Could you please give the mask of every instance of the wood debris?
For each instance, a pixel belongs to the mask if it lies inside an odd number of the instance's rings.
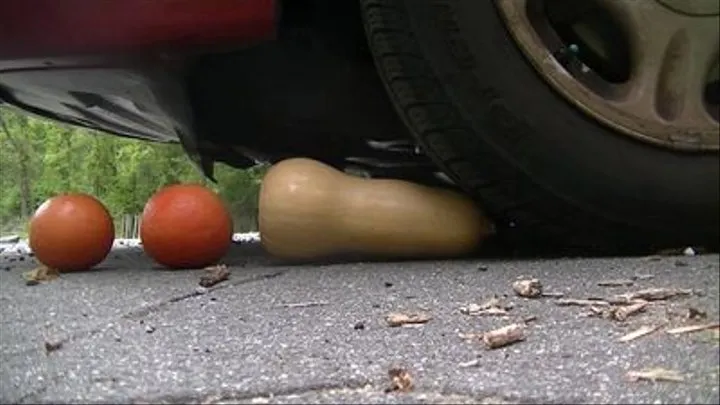
[[[462,368],[466,368],[475,367],[479,365],[480,364],[480,360],[478,359],[468,361],[459,363],[458,366],[458,367]]]
[[[529,298],[534,298],[538,297],[542,295],[543,289],[542,285],[538,279],[526,279],[524,280],[520,280],[513,282],[512,287],[516,294],[522,297]]]
[[[477,304],[473,303],[460,308],[460,312],[465,315],[480,316],[502,316],[507,315],[509,310],[513,307],[511,304],[504,304],[501,300],[496,297],[494,297],[489,300],[481,304]]]
[[[612,297],[604,299],[602,300],[605,301],[611,305],[619,306],[630,305],[641,303],[646,303],[649,301],[642,299],[629,299],[626,297],[619,297],[615,296],[617,297]]]
[[[637,371],[629,371],[626,375],[629,380],[633,382],[643,380],[655,382],[659,381],[680,382],[686,381],[685,380],[684,376],[678,372],[674,370],[665,369],[660,367],[650,368]]]
[[[682,296],[691,295],[694,291],[689,289],[669,288],[649,288],[615,296],[619,300],[631,301],[639,299],[649,301],[664,300],[678,296]]]
[[[593,306],[597,307],[604,306],[610,306],[609,302],[603,300],[587,299],[559,299],[554,301],[553,301],[556,305],[561,306]]]
[[[644,311],[649,304],[647,301],[643,301],[628,305],[614,305],[602,307],[596,306],[589,306],[589,312],[588,316],[595,316],[621,322],[626,321],[628,317]]]
[[[412,391],[413,387],[413,380],[410,374],[406,369],[402,368],[391,368],[388,373],[390,380],[390,386],[386,388],[385,392],[408,392]]]
[[[629,317],[640,312],[644,311],[649,304],[649,303],[645,301],[625,306],[613,307],[607,310],[606,313],[607,313],[606,317],[613,320],[620,321],[625,321]]]
[[[391,313],[386,316],[386,321],[389,327],[394,327],[417,324],[423,324],[427,322],[433,318],[430,314],[423,312],[418,312],[414,313]]]
[[[207,273],[206,275],[202,276],[199,282],[200,287],[209,288],[224,281],[228,280],[230,275],[230,271],[227,266],[222,264],[220,265],[212,266],[205,269]]]
[[[657,325],[651,326],[645,325],[623,336],[618,339],[619,342],[629,342],[648,335],[658,330],[662,325]]]
[[[502,347],[521,341],[525,340],[525,328],[524,324],[512,324],[507,326],[487,332],[483,333],[482,339],[488,349],[493,349]]]
[[[606,280],[598,282],[597,285],[601,287],[617,287],[630,286],[634,285],[634,280],[630,279],[616,279],[612,280]]]
[[[671,334],[684,334],[713,329],[720,329],[720,323],[709,323],[707,324],[689,325],[666,330],[666,333]]]
[[[26,285],[31,286],[37,285],[42,282],[48,282],[53,280],[59,277],[60,273],[57,269],[50,268],[46,266],[41,266],[32,270],[23,273],[23,277],[26,281]]]
[[[533,322],[537,320],[537,316],[531,315],[529,316],[527,316],[522,319],[522,322],[526,324]]]
[[[504,316],[508,315],[508,311],[504,308],[498,307],[492,307],[485,309],[472,313],[469,314],[471,315],[484,316]]]
[[[309,307],[324,306],[330,304],[326,301],[311,301],[307,302],[289,303],[279,305],[280,307],[287,308],[304,308]]]
[[[606,317],[608,312],[608,308],[599,307],[595,306],[589,306],[588,309],[589,311],[586,315],[589,317]]]

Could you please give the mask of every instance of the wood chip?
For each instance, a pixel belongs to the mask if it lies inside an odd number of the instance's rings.
[[[473,303],[462,307],[460,309],[461,314],[476,316],[503,316],[508,314],[508,310],[512,309],[512,305],[504,304],[501,300],[495,297],[482,304],[477,304]]]
[[[650,303],[646,302],[641,302],[633,304],[619,307],[614,307],[609,310],[608,318],[619,321],[625,321],[629,317],[640,312],[644,311],[648,304]]]
[[[616,296],[619,299],[625,299],[629,301],[640,299],[649,301],[664,300],[678,296],[684,296],[692,294],[694,292],[690,289],[668,288],[648,288],[645,289]]]
[[[462,362],[457,365],[461,368],[466,368],[475,367],[479,365],[480,364],[480,360],[479,359],[476,359],[465,362]]]
[[[207,273],[206,275],[202,276],[199,282],[200,287],[209,288],[222,282],[228,280],[230,275],[230,271],[226,265],[215,265],[217,266],[212,266],[205,269]]]
[[[548,298],[561,298],[565,296],[565,293],[559,292],[544,292],[540,295],[543,297]]]
[[[604,306],[609,306],[610,304],[606,301],[601,300],[579,299],[560,299],[553,301],[556,305],[561,306],[593,306],[597,307]]]
[[[646,336],[658,330],[662,325],[658,325],[652,326],[645,325],[632,332],[629,333],[623,336],[618,339],[619,342],[629,342],[637,339],[641,337]]]
[[[483,316],[506,316],[508,315],[508,311],[506,309],[497,307],[493,307],[491,308],[485,309],[472,314],[472,315]]]
[[[489,305],[485,304],[471,304],[467,306],[460,308],[460,313],[467,315],[478,316],[504,316],[508,315],[508,310],[512,308],[512,306],[502,306],[498,300],[496,304]],[[494,300],[488,301],[490,302]]]
[[[720,323],[709,323],[707,324],[690,325],[686,326],[678,327],[672,329],[666,330],[666,333],[671,334],[681,334],[692,333],[712,329],[720,329]]]
[[[41,266],[32,270],[23,273],[23,277],[26,281],[26,285],[31,286],[36,285],[42,282],[48,282],[53,280],[59,277],[60,273],[57,269],[50,268],[46,266]]]
[[[630,279],[617,279],[613,280],[606,280],[598,282],[597,285],[601,287],[617,287],[630,286],[634,285],[634,280]]]
[[[629,299],[626,297],[619,297],[615,296],[617,297],[612,297],[602,300],[607,302],[611,305],[618,306],[631,305],[643,303],[648,303],[648,301],[647,300],[639,299]]]
[[[522,319],[522,322],[526,324],[529,323],[533,322],[537,320],[537,317],[533,315],[529,316],[527,316]]]
[[[522,297],[529,298],[534,298],[538,297],[542,295],[542,285],[538,279],[528,279],[524,280],[520,280],[513,282],[512,287],[516,294]]]
[[[512,324],[498,329],[483,333],[482,339],[488,349],[493,349],[502,347],[521,341],[525,340],[525,328],[524,324]]]
[[[427,322],[433,318],[430,314],[422,312],[418,312],[414,313],[391,313],[386,316],[386,321],[389,327],[394,327],[416,324],[423,324]]]
[[[601,317],[605,317],[609,308],[605,307],[589,306],[588,308],[589,312],[586,315],[588,316],[597,317],[597,316]]]
[[[660,381],[677,382],[681,382],[685,381],[684,376],[675,370],[671,370],[659,367],[654,368],[650,368],[637,371],[629,371],[626,375],[629,380],[633,382],[643,380],[655,382]]]
[[[408,392],[412,391],[413,387],[413,380],[410,374],[406,369],[402,368],[393,368],[388,371],[388,373],[390,380],[390,386],[384,392]]]
[[[304,308],[309,307],[324,306],[330,304],[326,301],[314,301],[310,302],[288,303],[279,305],[280,307],[287,308]]]

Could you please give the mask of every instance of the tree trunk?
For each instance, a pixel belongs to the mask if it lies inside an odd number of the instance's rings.
[[[23,141],[16,139],[7,126],[1,111],[0,113],[0,124],[11,145],[19,157],[18,161],[20,177],[19,181],[20,195],[21,199],[20,204],[20,214],[23,220],[27,219],[29,217],[32,203],[32,193],[30,185],[30,175],[29,164],[30,157],[27,149],[27,145]]]

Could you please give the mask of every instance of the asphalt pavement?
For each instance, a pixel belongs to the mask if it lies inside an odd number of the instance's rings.
[[[668,334],[674,327],[718,322],[720,271],[718,254],[609,258],[515,258],[479,257],[465,260],[380,262],[354,261],[292,265],[266,256],[257,243],[238,243],[223,261],[231,271],[229,279],[206,289],[197,285],[206,270],[172,271],[158,269],[136,246],[118,246],[96,271],[60,275],[57,279],[28,287],[21,274],[37,265],[32,257],[11,247],[0,253],[0,401],[4,403],[346,403],[719,403],[719,352],[717,328],[691,333]],[[660,293],[681,295],[651,302],[621,322],[613,310],[619,295],[648,288],[667,288]],[[515,323],[524,325],[525,339],[501,348],[489,349],[477,334]],[[532,298],[518,297],[511,284],[520,278],[537,278],[547,296]],[[389,327],[386,318],[389,313],[430,315],[426,323]],[[470,304],[481,304],[494,297],[500,298],[500,315],[467,315]],[[391,391],[390,369],[403,369],[413,382],[407,392]],[[562,299],[606,299],[592,306],[561,306]],[[655,331],[624,343],[618,339],[644,326]],[[649,381],[632,378],[629,372],[650,370]]]

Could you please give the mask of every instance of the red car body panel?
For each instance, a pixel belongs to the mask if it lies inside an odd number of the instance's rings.
[[[111,54],[177,47],[230,44],[234,46],[251,44],[274,37],[277,8],[274,0],[4,0],[0,4],[0,59],[15,59],[65,57],[81,54]]]

